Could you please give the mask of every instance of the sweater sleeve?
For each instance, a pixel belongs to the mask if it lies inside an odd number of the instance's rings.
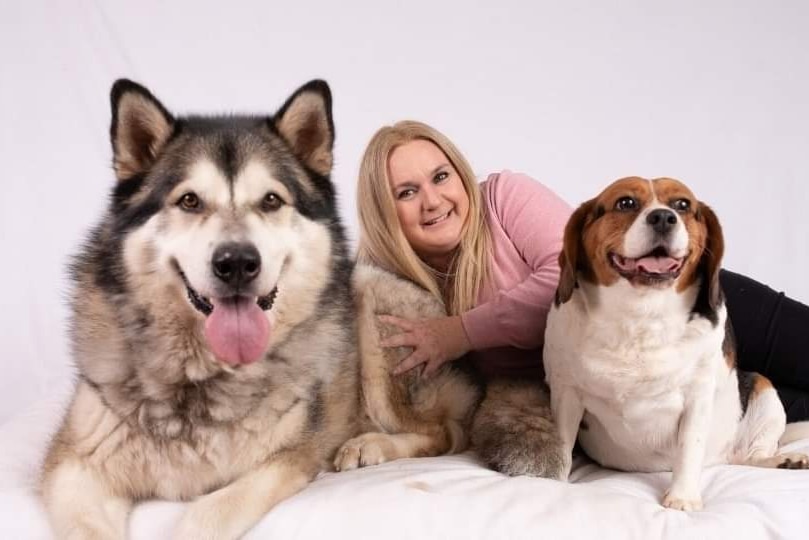
[[[558,283],[559,276],[558,257],[562,247],[564,228],[571,213],[571,207],[548,188],[528,176],[505,171],[490,178],[486,197],[489,207],[489,219],[498,221],[531,272],[524,280],[511,289],[498,291],[492,299],[462,314],[462,322],[473,349],[477,350],[501,346],[511,346],[522,349],[538,348],[543,342],[546,320]]]

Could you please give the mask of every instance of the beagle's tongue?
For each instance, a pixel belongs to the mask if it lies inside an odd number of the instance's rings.
[[[644,272],[654,274],[665,274],[677,270],[680,264],[679,260],[669,257],[650,257],[638,258],[635,263],[637,269]]]
[[[238,297],[226,299],[212,299],[213,311],[207,318],[205,324],[205,336],[212,351],[218,359],[231,365],[248,364],[258,360],[267,348],[270,334],[270,324],[266,315],[257,304],[255,298]]]

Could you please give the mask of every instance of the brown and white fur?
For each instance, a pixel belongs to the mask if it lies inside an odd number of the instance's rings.
[[[391,376],[391,370],[411,352],[408,348],[384,349],[378,343],[397,329],[380,321],[378,315],[390,314],[409,319],[440,317],[446,314],[444,306],[427,291],[376,267],[360,263],[355,270],[354,281],[358,322],[361,369],[361,388],[363,411],[360,416],[359,435],[346,442],[335,457],[335,469],[344,471],[406,457],[425,457],[462,452],[470,446],[489,468],[511,476],[526,475],[560,479],[565,469],[564,453],[551,417],[547,388],[538,381],[500,378],[484,383],[466,358],[443,366],[429,378],[421,378],[416,369],[399,376]]]
[[[408,457],[427,457],[460,452],[467,448],[472,417],[481,399],[482,389],[474,373],[463,369],[463,361],[445,364],[429,378],[422,378],[417,368],[399,376],[392,376],[392,369],[410,353],[410,348],[382,348],[379,343],[397,329],[380,321],[379,315],[390,314],[409,319],[438,317],[446,314],[443,305],[427,291],[374,266],[359,264],[355,270],[354,279],[361,365],[361,391],[363,410],[359,418],[358,435],[345,443],[335,456],[335,469],[342,471]]]
[[[461,452],[471,447],[489,468],[511,476],[526,475],[560,479],[565,469],[563,449],[551,418],[547,388],[538,381],[501,378],[484,383],[466,358],[445,364],[429,378],[422,378],[416,369],[399,376],[392,376],[390,371],[411,352],[408,348],[385,349],[378,342],[398,330],[380,321],[378,315],[391,314],[404,318],[432,318],[446,315],[444,306],[427,291],[376,267],[359,264],[355,270],[354,280],[360,348],[362,412],[359,418],[359,435],[346,442],[335,456],[335,469],[343,471],[409,457],[428,457]]]
[[[563,252],[560,256],[561,279],[546,329],[544,359],[554,418],[569,457],[577,438],[586,453],[603,466],[630,471],[673,471],[672,482],[662,499],[665,507],[683,510],[701,510],[700,479],[702,467],[726,462],[767,467],[806,468],[809,462],[803,454],[778,454],[779,439],[785,434],[786,414],[772,385],[763,375],[740,372],[736,367],[733,336],[718,278],[724,248],[721,227],[714,213],[681,182],[666,178],[647,180],[635,177],[618,180],[575,211],[566,227]]]

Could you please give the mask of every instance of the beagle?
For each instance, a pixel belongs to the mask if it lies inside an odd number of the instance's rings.
[[[551,408],[568,457],[577,439],[585,452],[602,466],[629,471],[673,471],[672,482],[661,503],[666,507],[688,511],[701,509],[700,478],[702,467],[723,463],[785,468],[809,468],[809,458],[802,454],[778,454],[779,440],[786,430],[786,415],[774,387],[764,376],[737,370],[733,335],[718,278],[724,247],[721,227],[713,211],[679,181],[667,178],[650,180],[635,177],[618,180],[574,212],[566,227],[560,259],[561,277],[546,329],[544,355],[546,378],[551,390]]]

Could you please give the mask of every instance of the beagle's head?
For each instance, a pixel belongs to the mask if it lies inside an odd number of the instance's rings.
[[[584,203],[572,215],[565,229],[564,247],[559,259],[561,274],[556,300],[557,306],[569,300],[579,280],[607,287],[620,280],[625,280],[635,287],[675,288],[680,293],[697,282],[701,283],[703,300],[713,312],[722,300],[717,278],[724,246],[721,228],[713,211],[697,199],[688,187],[676,180],[668,178],[649,180],[630,176],[614,182],[595,198]]]

